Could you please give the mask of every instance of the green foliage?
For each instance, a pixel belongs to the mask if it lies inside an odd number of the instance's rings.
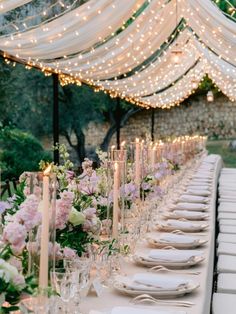
[[[225,167],[234,168],[236,167],[236,152],[231,150],[229,146],[229,141],[221,140],[215,140],[213,141],[209,141],[207,144],[207,149],[210,154],[218,154],[222,156]]]
[[[38,164],[41,159],[51,159],[50,154],[44,151],[42,146],[38,140],[31,135],[18,129],[10,127],[5,127],[0,130],[0,157],[2,169],[2,174],[3,180],[7,178],[18,177],[22,172],[27,171],[34,171],[38,170]]]
[[[81,225],[77,226],[74,226],[73,229],[68,226],[62,230],[57,230],[56,240],[61,246],[62,247],[69,247],[75,250],[80,257],[83,252],[84,252],[84,244],[86,243],[93,242],[93,238],[89,237],[88,233],[84,231],[83,230]]]
[[[236,18],[236,10],[232,8],[235,8],[236,6],[236,0],[214,0],[214,2],[218,5],[220,9],[229,15],[230,15],[235,18]]]

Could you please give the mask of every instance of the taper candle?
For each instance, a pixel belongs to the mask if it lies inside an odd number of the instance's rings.
[[[138,188],[140,184],[140,176],[141,172],[139,171],[141,171],[140,166],[140,143],[138,138],[136,138],[135,147],[135,183]]]
[[[118,226],[119,208],[119,169],[119,165],[116,161],[114,164],[114,175],[113,194],[113,217],[112,234],[114,239],[117,239],[118,237]]]
[[[49,206],[50,202],[49,195],[49,176],[51,168],[51,166],[50,166],[44,171],[43,180],[43,192],[42,219],[41,238],[40,253],[39,286],[40,289],[44,289],[48,288],[48,266],[49,244]]]
[[[151,151],[151,162],[150,160],[151,164],[151,167],[154,168],[156,160],[156,146],[154,146]]]

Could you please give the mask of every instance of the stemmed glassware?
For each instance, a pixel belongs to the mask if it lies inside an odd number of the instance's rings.
[[[59,295],[59,298],[57,298],[57,302],[55,302],[54,307],[54,312],[55,314],[60,312],[61,310],[61,313],[66,314],[70,313],[73,309],[73,301],[77,296],[79,281],[79,277],[80,271],[73,268],[67,268],[55,268],[55,270],[51,270],[50,274],[51,280],[52,289]]]

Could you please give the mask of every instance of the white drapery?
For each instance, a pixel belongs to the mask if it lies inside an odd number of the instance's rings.
[[[149,4],[137,18],[127,27],[120,31],[122,26],[140,6],[144,4],[145,0],[92,0],[80,7],[34,29],[20,33],[15,36],[0,36],[0,49],[11,55],[15,56],[49,71],[54,70],[58,73],[62,73],[106,90],[125,98],[131,98],[138,102],[151,106],[167,107],[177,104],[194,91],[192,81],[199,82],[202,78],[207,73],[223,92],[232,99],[236,99],[235,80],[236,52],[236,24],[226,18],[210,0],[203,1],[199,0],[179,0],[178,16],[175,16],[177,1],[157,0],[148,0]],[[187,25],[193,32],[186,30],[182,31],[172,44],[170,36],[182,17],[187,21]],[[180,65],[175,66],[172,59],[172,53],[177,42],[182,51]],[[168,43],[159,57],[158,53],[159,49],[163,49],[163,42]]]
[[[128,0],[128,4],[126,0],[92,0],[91,4],[87,3],[46,24],[44,24],[34,29],[15,35],[12,41],[11,35],[0,38],[0,46],[2,50],[6,50],[10,54],[19,56],[19,58],[25,59],[29,58],[34,59],[39,59],[58,58],[66,55],[75,53],[89,48],[95,44],[101,41],[114,32],[126,22],[129,18],[140,6],[145,0]]]
[[[218,8],[215,4],[210,1],[194,0],[180,0],[183,2],[182,7],[182,13],[188,23],[191,27],[204,43],[227,61],[232,62],[236,67],[236,26],[234,22],[224,16],[222,12]]]

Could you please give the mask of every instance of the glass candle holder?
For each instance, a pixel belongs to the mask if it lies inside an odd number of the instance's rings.
[[[123,186],[125,185],[126,173],[125,161],[113,160],[115,161],[107,161],[107,188],[108,186],[107,193],[107,219],[112,219],[112,231],[110,235],[114,238],[118,240],[119,231],[123,228],[124,212],[124,196],[121,192]]]
[[[55,174],[48,171],[43,172],[34,172],[28,173],[25,181],[26,185],[24,192],[27,197],[32,197],[38,201],[38,210],[41,214],[41,223],[35,226],[29,233],[27,246],[28,252],[28,275],[33,275],[37,280],[40,289],[47,290],[48,286],[49,273],[51,269],[55,268],[55,242],[56,232],[55,228],[56,206],[56,191],[57,183]]]

